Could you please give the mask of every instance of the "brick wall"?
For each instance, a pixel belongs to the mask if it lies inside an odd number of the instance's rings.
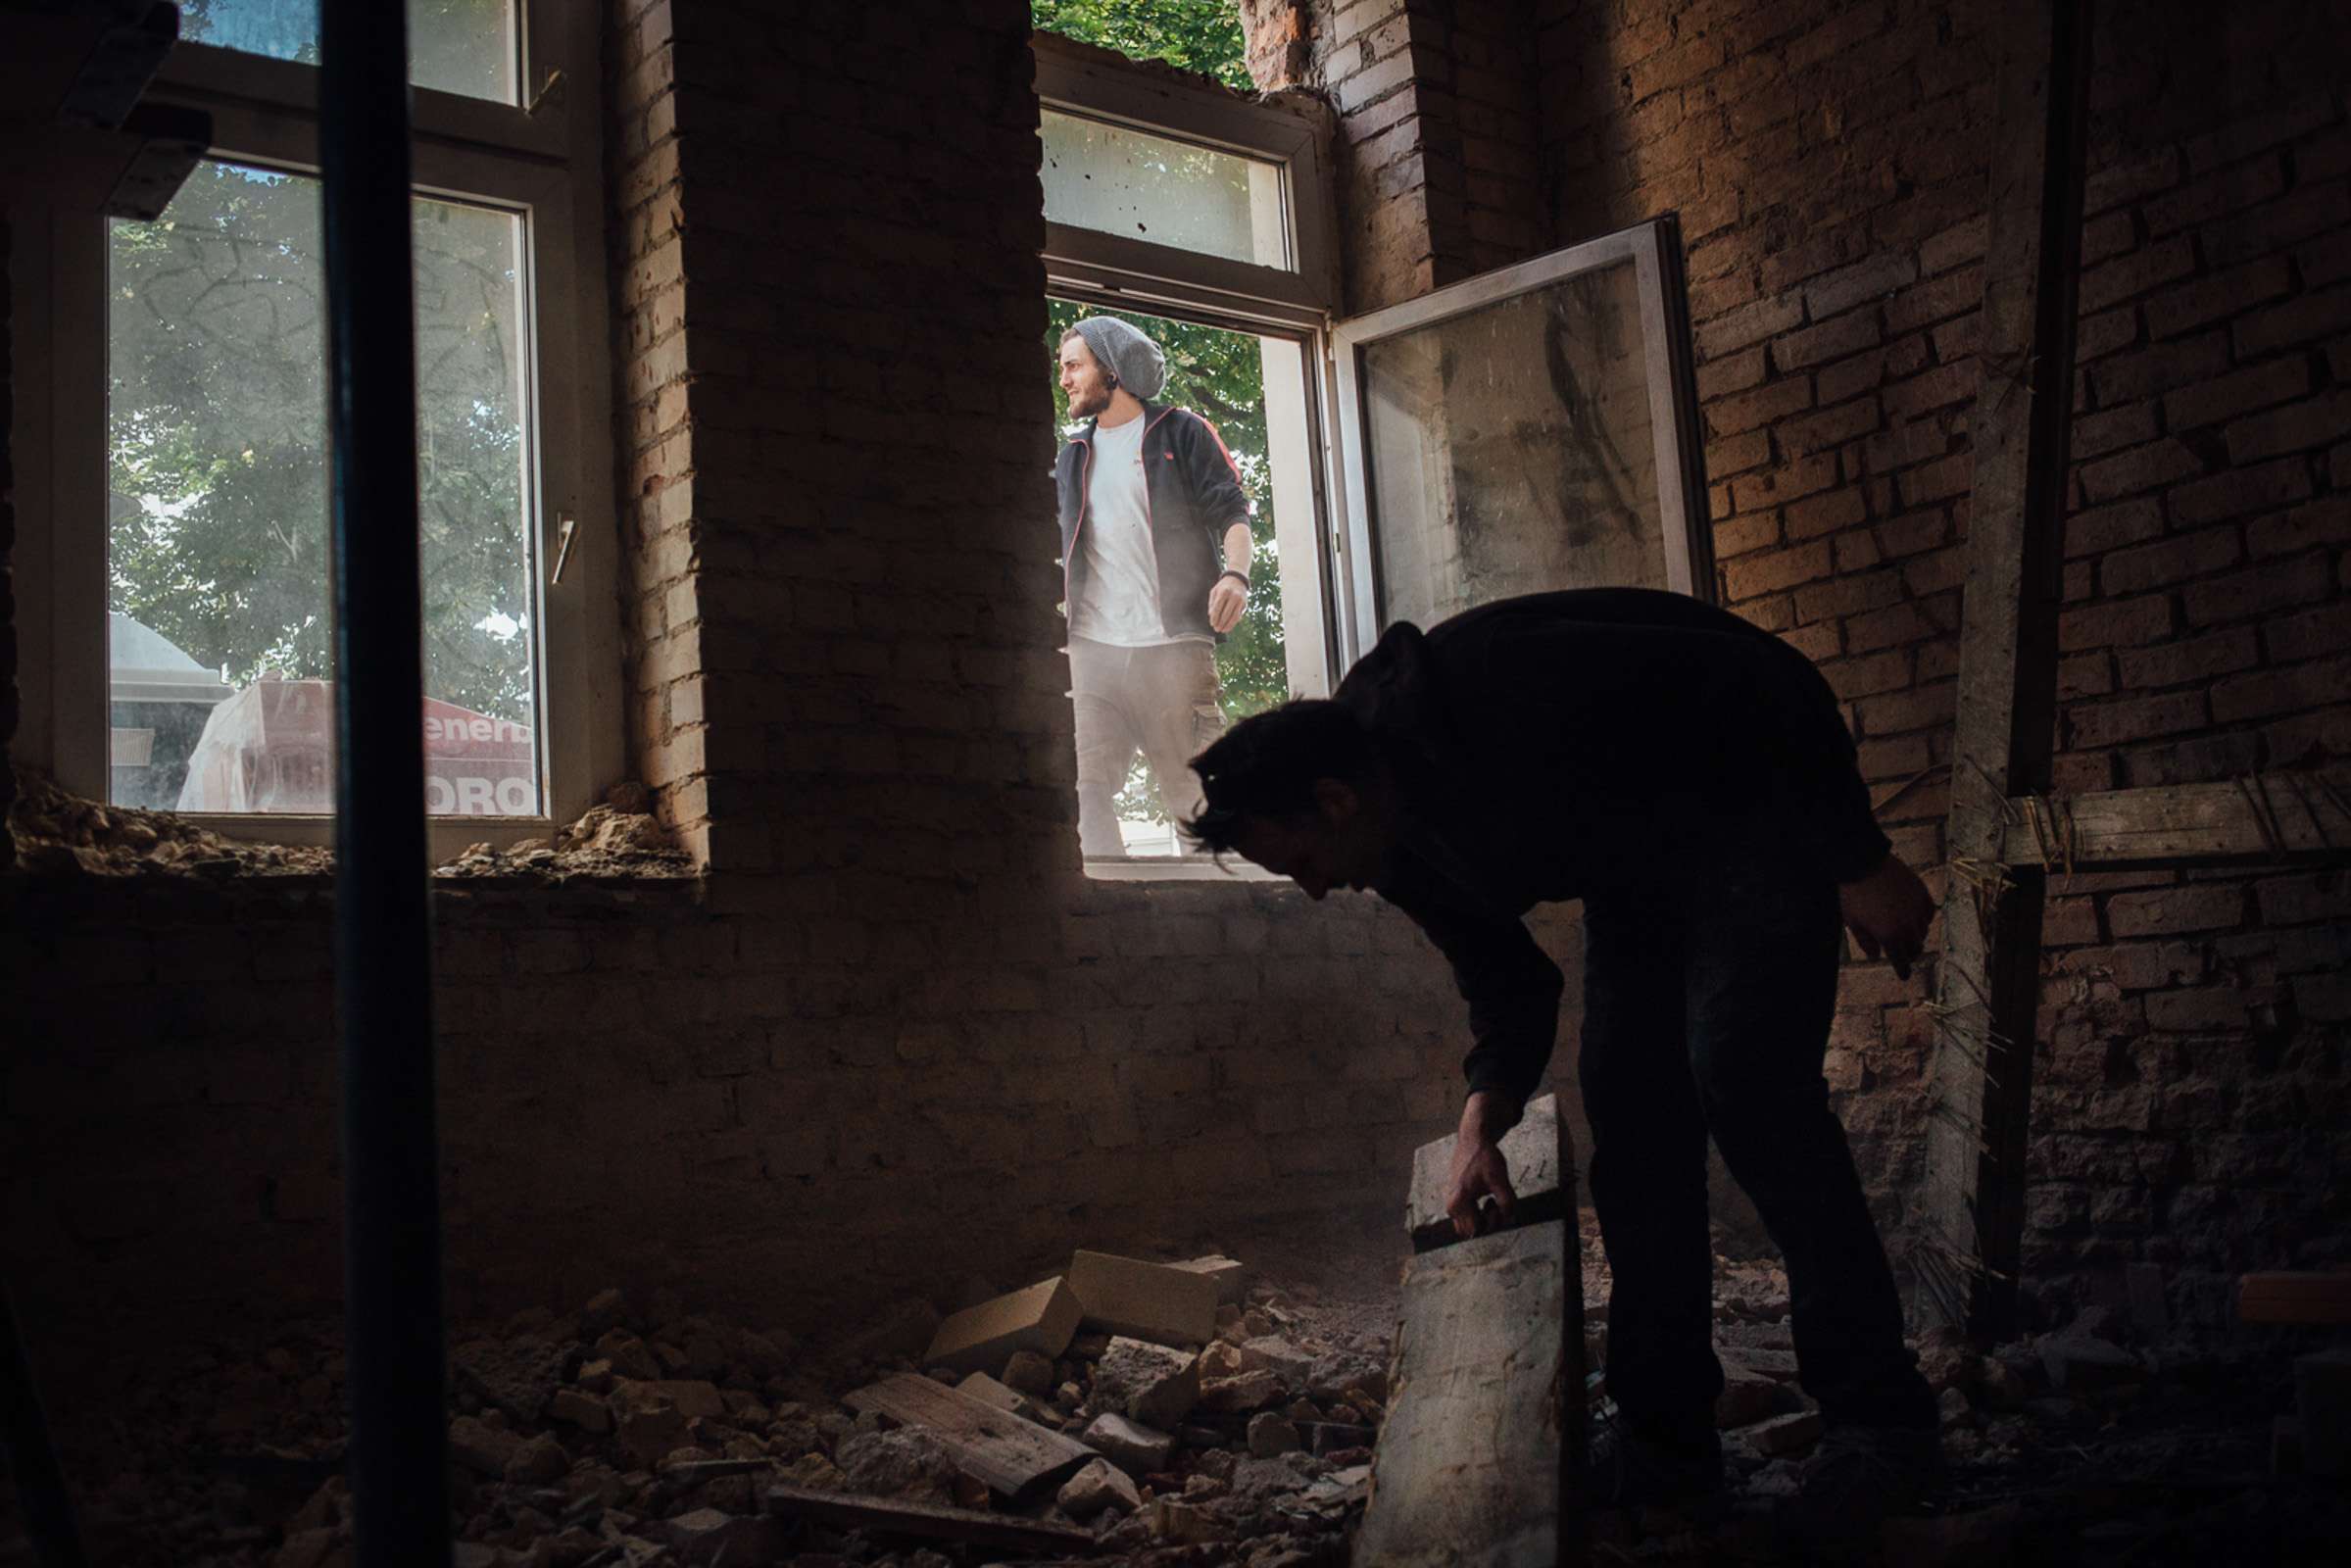
[[[2072,791],[2225,780],[2261,770],[2339,762],[2351,750],[2351,617],[2345,551],[2351,520],[2351,122],[2338,62],[2351,57],[2351,21],[2340,8],[2268,3],[2210,10],[2138,1],[2099,8],[2075,438],[2076,509],[2068,523],[2058,783]],[[2110,1289],[2122,1263],[2152,1260],[2171,1269],[2177,1305],[2210,1319],[2228,1314],[2229,1276],[2249,1266],[2319,1266],[2351,1253],[2342,1035],[2350,1014],[2351,889],[2336,871],[2078,877],[2052,899],[2033,1164],[2031,1267],[2085,1296]]]
[[[1771,5],[1543,4],[1543,128],[1560,234],[1592,233],[1678,210],[1686,240],[1722,586],[1728,604],[1813,656],[1841,694],[1886,826],[1914,865],[1940,861],[1964,555],[1997,8],[1817,3]],[[2220,10],[2148,1],[2100,9],[2057,783],[2065,791],[2204,779],[2342,757],[2346,729],[2345,501],[2346,160],[2340,8],[2285,4]],[[2029,1259],[2049,1309],[2099,1291],[2129,1259],[2173,1263],[2177,1303],[2210,1323],[2224,1320],[2230,1270],[2343,1253],[2340,1177],[2342,893],[2328,875],[2076,877],[2051,903]],[[1903,986],[1875,966],[1848,970],[1827,1072],[1897,1252],[1916,1178],[1929,1030],[1922,984]]]
[[[1049,466],[1053,454],[1038,158],[1026,6],[800,11],[738,0],[620,1],[610,12],[613,268],[630,734],[642,771],[705,873],[631,886],[441,884],[442,1080],[452,1301],[461,1311],[573,1300],[601,1283],[669,1284],[694,1299],[817,1330],[833,1309],[985,1275],[1013,1284],[1081,1246],[1205,1239],[1232,1217],[1397,1201],[1413,1148],[1452,1123],[1466,1028],[1445,968],[1406,921],[1362,897],[1316,908],[1285,884],[1091,882],[1080,867]],[[4,986],[36,1047],[9,1053],[0,1111],[0,1245],[43,1332],[129,1307],[193,1319],[236,1303],[309,1306],[338,1290],[327,902],[317,885],[18,879]]]

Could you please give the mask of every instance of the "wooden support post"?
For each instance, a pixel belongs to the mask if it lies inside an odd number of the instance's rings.
[[[1996,89],[1980,389],[1974,419],[1969,575],[1965,592],[1937,1035],[1932,1067],[1922,1244],[1915,1253],[1922,1314],[1991,1340],[2014,1334],[2044,875],[2040,865],[2011,866],[2002,860],[2008,798],[2047,789],[2054,740],[2057,611],[2062,589],[2064,498],[2069,459],[2090,0],[2008,0]]]

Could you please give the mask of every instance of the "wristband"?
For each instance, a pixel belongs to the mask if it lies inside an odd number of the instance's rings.
[[[1229,568],[1220,573],[1218,580],[1228,577],[1234,578],[1242,582],[1246,591],[1253,586],[1250,578],[1247,573],[1234,569]]]

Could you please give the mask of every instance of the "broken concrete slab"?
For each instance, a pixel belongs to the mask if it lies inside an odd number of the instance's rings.
[[[1256,1458],[1271,1458],[1302,1448],[1304,1445],[1295,1423],[1282,1413],[1264,1410],[1251,1418],[1247,1428],[1247,1441],[1249,1453]]]
[[[503,1480],[508,1464],[523,1446],[524,1440],[513,1431],[490,1425],[475,1417],[460,1416],[452,1421],[447,1435],[451,1460],[491,1479]]]
[[[1200,1396],[1200,1358],[1188,1352],[1142,1340],[1117,1335],[1094,1369],[1093,1396],[1098,1406],[1108,1406],[1151,1428],[1171,1432],[1199,1402]]]
[[[2075,1393],[2139,1381],[2145,1374],[2139,1359],[2128,1349],[2102,1339],[2062,1334],[2043,1339],[2037,1348],[2050,1384],[2054,1389]]]
[[[674,1379],[646,1381],[617,1380],[608,1398],[616,1412],[624,1406],[634,1408],[657,1402],[665,1402],[687,1418],[723,1419],[727,1413],[723,1396],[714,1384],[701,1380]]]
[[[1055,1382],[1053,1357],[1033,1350],[1016,1350],[1007,1358],[998,1378],[1004,1386],[1041,1400],[1051,1398]]]
[[[509,1484],[525,1487],[543,1486],[568,1473],[572,1463],[572,1456],[552,1434],[542,1433],[523,1443],[510,1458],[504,1470],[504,1478]]]
[[[956,1313],[937,1325],[922,1354],[926,1364],[946,1366],[957,1372],[983,1371],[1004,1365],[1012,1353],[1025,1349],[1050,1358],[1062,1354],[1078,1329],[1082,1306],[1067,1281],[1057,1277]]]
[[[663,1540],[686,1564],[764,1565],[785,1561],[791,1554],[785,1523],[771,1514],[734,1515],[704,1507],[668,1520],[663,1527]]]
[[[1755,1348],[1737,1348],[1717,1343],[1716,1353],[1727,1374],[1735,1367],[1748,1373],[1768,1377],[1784,1383],[1795,1381],[1799,1374],[1798,1363],[1792,1351]]]
[[[1760,1451],[1768,1455],[1779,1455],[1793,1452],[1808,1446],[1818,1439],[1823,1429],[1823,1420],[1817,1411],[1801,1411],[1771,1418],[1741,1429],[1742,1436]]]
[[[1235,1377],[1203,1380],[1199,1409],[1209,1414],[1233,1414],[1261,1408],[1280,1400],[1286,1393],[1286,1384],[1278,1374],[1261,1370],[1243,1373]]]
[[[1107,1507],[1116,1506],[1130,1512],[1141,1506],[1140,1494],[1135,1482],[1123,1471],[1102,1457],[1090,1461],[1063,1484],[1056,1495],[1056,1505],[1073,1518],[1090,1519]]]
[[[1311,1353],[1288,1339],[1275,1335],[1267,1335],[1246,1341],[1239,1348],[1243,1370],[1271,1372],[1289,1382],[1302,1382],[1314,1359]]]
[[[651,1346],[637,1336],[615,1329],[599,1338],[594,1347],[594,1356],[609,1363],[612,1374],[618,1377],[650,1382],[662,1378],[662,1368]]]
[[[1080,1305],[1083,1328],[1176,1347],[1204,1345],[1215,1335],[1218,1287],[1214,1279],[1174,1267],[1109,1254],[1081,1250],[1074,1253],[1067,1281]]]
[[[1142,1425],[1116,1412],[1105,1412],[1094,1418],[1079,1434],[1079,1441],[1135,1478],[1164,1471],[1176,1446],[1173,1436]]]
[[[1789,1393],[1779,1381],[1725,1362],[1724,1369],[1724,1387],[1716,1401],[1715,1420],[1719,1430],[1742,1427],[1788,1410]]]
[[[480,1340],[455,1348],[450,1358],[459,1384],[486,1403],[496,1406],[519,1423],[540,1421],[549,1398],[563,1383],[572,1359],[571,1353],[534,1335],[521,1335],[502,1344]]]
[[[565,1388],[558,1390],[548,1402],[546,1420],[571,1425],[592,1433],[602,1434],[612,1430],[612,1416],[610,1406],[603,1398],[576,1389]]]
[[[1212,1279],[1217,1285],[1219,1306],[1238,1306],[1246,1300],[1249,1282],[1247,1269],[1241,1261],[1219,1255],[1211,1254],[1175,1263],[1169,1266]]]

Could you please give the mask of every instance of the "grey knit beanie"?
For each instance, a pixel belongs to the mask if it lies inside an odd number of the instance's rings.
[[[1141,400],[1155,397],[1165,383],[1165,363],[1162,351],[1151,338],[1123,320],[1108,317],[1094,317],[1077,321],[1074,330],[1082,337],[1099,364],[1108,369],[1120,385]]]

